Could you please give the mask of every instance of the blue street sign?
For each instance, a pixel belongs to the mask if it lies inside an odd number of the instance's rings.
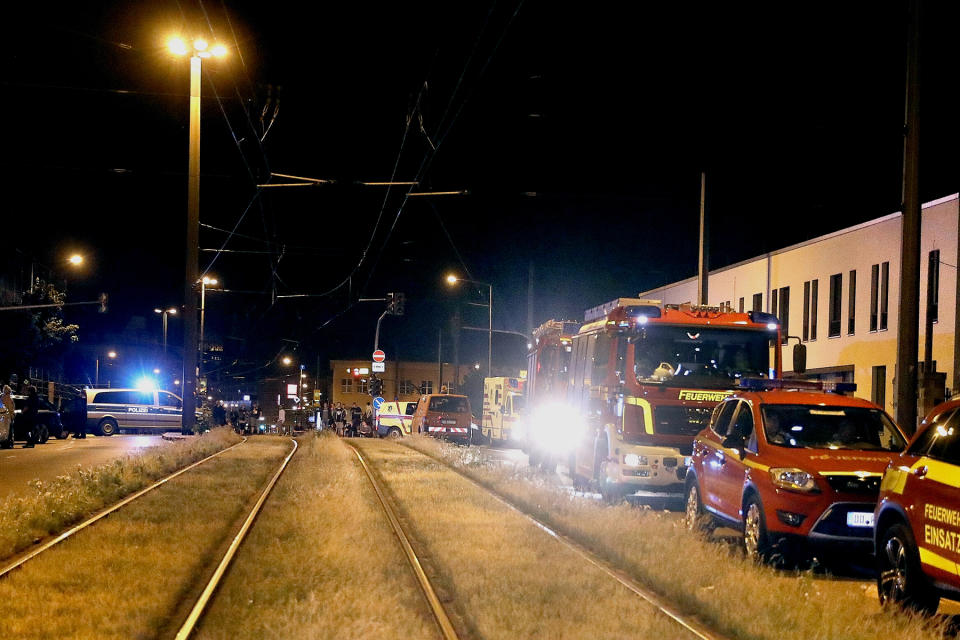
[[[379,410],[380,406],[385,402],[384,398],[380,396],[378,396],[373,399],[373,407],[375,410]]]

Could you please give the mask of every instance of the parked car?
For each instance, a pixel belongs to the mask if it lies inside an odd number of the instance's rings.
[[[474,423],[471,413],[469,398],[463,395],[441,394],[428,394],[421,397],[414,412],[411,427],[413,431],[466,444],[470,444]]]
[[[873,548],[874,514],[883,470],[906,446],[906,437],[881,408],[865,400],[831,393],[779,389],[740,392],[720,403],[713,412],[708,426],[697,435],[686,480],[685,519],[690,528],[703,528],[721,524],[742,530],[745,554],[758,560],[787,559],[816,547],[825,552],[851,551],[869,555]]]
[[[936,613],[941,597],[960,601],[960,459],[960,400],[952,400],[936,406],[922,422],[905,452],[889,464],[884,475],[875,515],[876,522],[875,551],[878,572],[877,585],[881,604],[896,604],[926,613]]]
[[[52,404],[40,396],[39,401],[37,436],[37,443],[46,443],[51,435],[59,439],[65,438],[69,435],[67,430],[64,426],[59,412]],[[20,417],[26,405],[27,396],[21,395],[13,395],[17,416],[14,420],[15,439],[26,440],[26,430],[25,423]]]
[[[380,437],[398,438],[410,435],[412,431],[413,418],[418,402],[383,402],[377,412],[375,421],[377,432]]]

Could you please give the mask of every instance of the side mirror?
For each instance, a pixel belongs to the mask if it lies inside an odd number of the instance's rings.
[[[802,374],[806,372],[807,348],[803,343],[794,345],[793,352],[793,369],[795,373]]]

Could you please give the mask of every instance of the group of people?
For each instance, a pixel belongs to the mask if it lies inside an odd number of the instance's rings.
[[[223,402],[219,401],[211,410],[211,418],[214,426],[226,426],[228,423],[237,433],[246,434],[250,434],[256,431],[262,413],[259,405],[253,405],[249,412],[244,406],[235,406],[231,408],[229,412]]]
[[[348,408],[343,407],[343,403],[322,402],[319,411],[320,424],[317,425],[317,429],[334,429],[338,435],[346,437],[356,437],[362,435],[371,435],[373,431],[373,415],[371,403],[367,403],[365,410],[355,403]]]
[[[0,396],[0,440],[8,440],[12,444],[14,437],[14,420],[16,409],[13,394],[24,395],[26,398],[19,419],[21,430],[25,432],[26,440],[23,448],[34,448],[38,441],[38,430],[40,402],[37,388],[27,378],[21,382],[16,374],[12,374],[8,384],[4,384]]]

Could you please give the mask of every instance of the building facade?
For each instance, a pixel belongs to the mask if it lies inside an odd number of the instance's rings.
[[[389,401],[417,401],[423,393],[439,393],[442,388],[452,389],[455,378],[453,366],[446,363],[442,364],[443,380],[440,379],[440,365],[435,362],[389,361],[385,363],[385,372],[376,374],[383,383],[382,397]],[[369,359],[364,360],[331,360],[332,381],[331,396],[333,402],[349,406],[355,403],[362,408],[371,400],[370,392],[371,364]],[[470,368],[461,364],[459,380],[463,380]]]
[[[857,382],[857,395],[894,411],[898,316],[900,285],[902,214],[896,213],[710,272],[708,286],[709,304],[726,304],[737,310],[753,310],[771,312],[780,318],[785,335],[795,336],[807,346],[807,377]],[[958,246],[958,197],[957,193],[922,205],[920,292],[920,333],[919,354],[922,361],[928,324],[932,326],[933,354],[937,372],[946,372],[947,387],[953,384]],[[640,297],[658,299],[668,304],[697,301],[697,277],[640,293]],[[789,374],[792,368],[792,349],[784,347],[784,373]],[[928,291],[930,315],[927,320]]]

